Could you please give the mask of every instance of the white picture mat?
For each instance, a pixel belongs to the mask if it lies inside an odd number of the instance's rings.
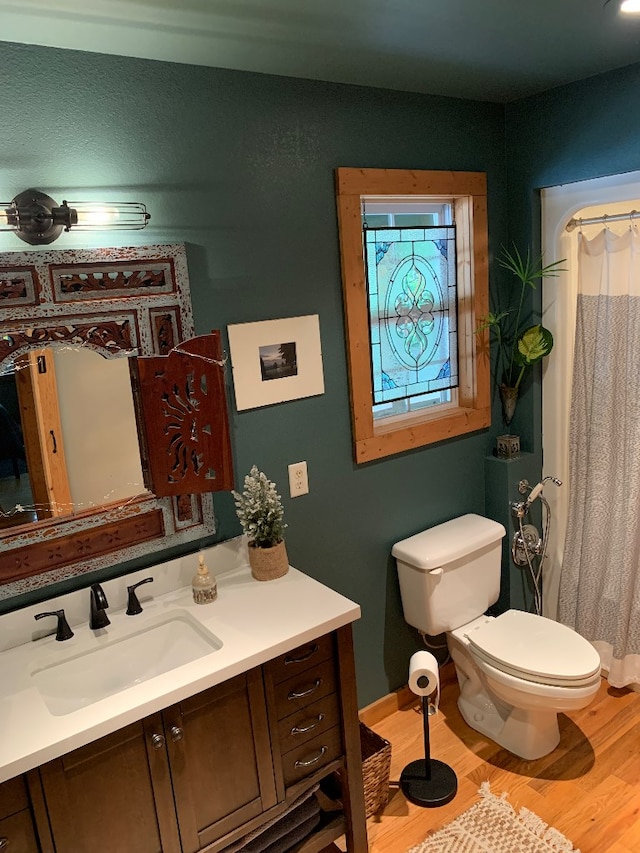
[[[319,323],[319,315],[305,316],[230,325],[227,327],[236,402],[236,406],[239,411],[325,393]],[[297,375],[263,380],[260,363],[260,348],[294,342],[296,347]]]

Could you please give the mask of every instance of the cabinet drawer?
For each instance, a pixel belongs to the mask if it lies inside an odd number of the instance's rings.
[[[315,738],[288,752],[282,756],[283,775],[285,786],[288,786],[311,774],[337,758],[342,754],[342,746],[340,728],[336,726],[319,735]]]
[[[281,752],[285,753],[305,743],[325,731],[339,724],[339,707],[336,693],[332,693],[281,720],[278,724],[278,732]]]
[[[19,811],[28,808],[28,801],[25,783],[22,776],[19,776],[0,784],[0,820]]]
[[[274,688],[276,715],[278,720],[306,707],[320,698],[336,691],[336,678],[334,660],[331,658],[278,684]]]
[[[34,833],[30,810],[23,810],[0,821],[0,849],[4,850],[6,846],[7,853],[38,853],[39,849]],[[4,790],[0,789],[0,795]]]
[[[327,634],[322,637],[300,646],[293,650],[275,659],[267,665],[274,684],[290,678],[302,672],[328,658],[333,656],[333,634]]]

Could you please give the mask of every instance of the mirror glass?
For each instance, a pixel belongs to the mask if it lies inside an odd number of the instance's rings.
[[[127,358],[108,359],[83,346],[65,346],[33,350],[9,362],[0,380],[0,492],[3,527],[75,514],[113,502],[135,497],[145,491]]]

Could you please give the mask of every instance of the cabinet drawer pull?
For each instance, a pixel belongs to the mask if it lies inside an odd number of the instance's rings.
[[[284,659],[285,665],[295,664],[304,662],[310,659],[319,649],[318,644],[313,644],[308,652],[298,657],[288,656]]]
[[[184,735],[183,729],[175,725],[170,728],[170,737],[173,742],[177,742],[183,739]]]
[[[5,837],[1,837],[0,840],[0,850],[4,850],[8,847],[9,843],[9,838]]]
[[[293,726],[290,731],[290,735],[297,735],[306,733],[313,730],[315,728],[321,723],[324,718],[324,713],[320,713],[315,720],[309,722],[308,724],[299,726]]]
[[[311,766],[317,763],[324,755],[328,750],[328,746],[322,746],[319,751],[318,754],[311,759],[304,761],[297,759],[294,766],[298,768],[306,768]]]
[[[306,697],[310,695],[318,689],[322,683],[322,678],[318,678],[310,687],[303,690],[297,690],[291,691],[288,695],[288,700],[294,700]]]
[[[154,734],[151,738],[151,742],[152,746],[155,750],[159,750],[164,746],[165,742],[165,737],[160,734]]]

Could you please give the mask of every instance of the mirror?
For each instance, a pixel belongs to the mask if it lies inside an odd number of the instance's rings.
[[[48,347],[29,351],[8,364],[7,372],[0,377],[0,403],[4,426],[0,426],[0,473],[0,528],[5,529],[21,523],[75,514],[110,502],[131,499],[145,492],[128,361],[124,358],[107,359],[94,351],[75,345],[61,348]],[[15,510],[16,505],[24,507],[24,511]]]
[[[0,428],[13,439],[0,441],[0,598],[7,598],[60,580],[197,539],[214,532],[212,496],[217,485],[206,482],[199,495],[191,480],[187,494],[177,494],[179,484],[168,497],[158,497],[150,488],[149,459],[144,455],[146,429],[141,389],[132,390],[130,363],[170,354],[178,344],[194,337],[185,248],[180,244],[119,249],[40,251],[0,254]],[[10,498],[20,481],[25,489],[21,501]],[[7,452],[17,442],[17,452]]]

